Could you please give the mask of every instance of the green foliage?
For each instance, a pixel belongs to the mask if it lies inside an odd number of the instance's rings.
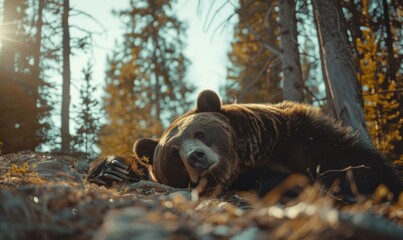
[[[190,106],[188,95],[195,89],[185,81],[186,69],[188,62],[182,52],[184,48],[185,25],[176,19],[171,8],[171,1],[162,1],[150,0],[141,2],[131,0],[129,9],[117,11],[114,13],[121,18],[123,23],[127,27],[123,42],[119,47],[121,51],[117,51],[109,61],[110,66],[107,75],[106,95],[104,99],[104,104],[108,119],[107,125],[101,129],[100,144],[103,153],[124,153],[131,152],[134,141],[142,137],[158,136],[162,132],[163,126],[168,124],[175,116],[184,113]]]
[[[80,89],[80,95],[79,104],[73,109],[76,113],[75,121],[77,125],[76,128],[76,134],[73,138],[73,148],[77,152],[83,151],[87,154],[94,157],[96,153],[95,144],[99,141],[98,136],[100,128],[100,121],[102,112],[101,107],[99,102],[96,98],[96,93],[97,87],[91,82],[93,81],[92,77],[93,73],[92,66],[89,62],[87,67],[83,68],[82,72],[84,76],[84,81],[82,86]]]

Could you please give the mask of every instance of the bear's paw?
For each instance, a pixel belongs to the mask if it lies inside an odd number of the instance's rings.
[[[123,183],[128,179],[129,175],[129,170],[130,166],[127,165],[123,158],[116,156],[110,156],[100,160],[97,164],[93,166],[89,174],[88,178],[89,182],[91,182],[100,185],[110,186],[114,183]]]

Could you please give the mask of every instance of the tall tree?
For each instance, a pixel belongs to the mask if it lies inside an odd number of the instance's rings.
[[[354,68],[352,52],[348,41],[346,24],[339,1],[335,0],[324,1],[318,0],[313,0],[313,7],[318,31],[320,50],[322,56],[323,72],[326,85],[330,94],[328,97],[333,101],[336,114],[338,118],[358,131],[365,140],[370,143],[371,141],[365,125],[361,89],[357,80],[356,73]]]
[[[296,6],[295,4],[295,0],[279,0],[279,20],[281,35],[281,42],[282,52],[281,56],[283,71],[284,80],[283,81],[283,87],[284,99],[301,102],[305,100],[303,88],[304,90],[304,82],[302,74],[299,52],[298,45],[298,39],[296,15],[295,10]]]
[[[184,80],[188,61],[183,54],[184,43],[185,25],[176,18],[172,9],[172,1],[160,1],[156,0],[138,1],[131,0],[129,9],[115,12],[123,21],[128,30],[124,35],[124,42],[119,52],[114,55],[110,61],[110,68],[107,79],[105,106],[109,122],[102,130],[100,142],[103,153],[108,153],[110,148],[115,149],[120,153],[127,153],[136,139],[143,136],[158,136],[162,130],[162,126],[168,124],[175,116],[184,113],[190,105],[188,97],[194,88]]]
[[[151,107],[145,93],[140,93],[146,89],[145,83],[137,81],[139,71],[136,62],[138,53],[138,49],[133,46],[132,54],[128,55],[124,54],[126,57],[125,62],[122,62],[122,55],[115,53],[111,59],[108,59],[109,64],[109,68],[107,72],[106,85],[104,101],[104,105],[108,120],[107,124],[101,128],[100,137],[100,147],[103,154],[112,154],[110,153],[126,154],[131,151],[133,144],[138,138],[145,137],[149,137],[157,134],[162,131],[162,124],[147,116],[151,111]],[[125,41],[125,45],[129,44]]]
[[[399,100],[399,73],[395,71],[395,65],[399,60],[397,54],[402,47],[395,43],[397,37],[399,25],[393,24],[394,15],[390,14],[389,7],[383,0],[382,3],[363,0],[349,9],[353,9],[364,21],[360,21],[355,25],[359,25],[360,32],[355,40],[356,53],[356,57],[358,64],[360,70],[357,75],[362,87],[364,102],[365,118],[370,135],[375,146],[381,151],[392,159],[399,159],[403,160],[403,150],[399,150],[399,146],[402,142],[403,124],[403,120],[400,110],[402,104]]]
[[[391,23],[390,16],[389,5],[386,0],[382,0],[382,6],[383,10],[382,19],[384,24],[386,37],[385,40],[385,44],[387,49],[388,67],[389,65],[388,74],[388,78],[392,81],[397,80],[397,73],[396,69],[397,69],[396,61],[394,56],[396,55],[394,49],[394,36],[393,36]]]
[[[277,38],[278,30],[278,26],[275,20],[277,16],[274,10],[274,3],[267,1],[245,1],[241,0],[239,8],[237,12],[239,21],[234,27],[234,39],[231,45],[231,51],[228,56],[231,64],[228,68],[228,74],[224,88],[225,94],[222,96],[227,96],[224,100],[231,103],[235,100],[238,102],[279,102],[282,98],[282,91],[280,85],[280,65],[279,56],[281,55]]]
[[[62,42],[63,48],[63,75],[62,98],[62,109],[61,136],[62,138],[61,151],[67,153],[70,151],[70,145],[71,141],[70,130],[69,131],[70,125],[69,123],[70,119],[70,100],[71,102],[70,95],[70,55],[71,51],[70,46],[70,37],[69,20],[70,4],[69,0],[63,0],[62,26],[63,34]]]
[[[39,99],[39,88],[41,84],[40,78],[41,68],[40,64],[41,58],[41,47],[43,19],[44,3],[45,0],[38,0],[37,19],[35,26],[36,28],[36,32],[34,36],[34,42],[33,55],[32,78],[33,84],[35,87],[34,91],[33,96],[35,99]]]
[[[76,124],[76,134],[73,139],[74,141],[74,152],[84,152],[90,156],[95,158],[96,152],[95,146],[98,141],[98,136],[100,128],[100,122],[102,111],[101,112],[100,102],[96,98],[96,93],[97,87],[93,83],[93,75],[92,64],[88,63],[86,68],[83,68],[82,72],[84,77],[83,82],[80,88],[80,96],[78,105],[74,107],[76,115],[75,120]]]
[[[37,38],[40,38],[40,28],[38,28],[42,17],[40,15],[44,5],[39,4],[36,8],[35,2],[23,1],[11,1],[5,0],[3,5],[4,9],[2,23],[3,34],[1,40],[2,48],[0,52],[1,65],[0,70],[1,79],[0,84],[0,111],[2,114],[0,122],[0,137],[4,142],[4,151],[5,153],[23,150],[34,150],[47,138],[42,134],[46,124],[42,123],[40,118],[46,110],[38,107],[37,105],[40,101],[40,97],[38,93],[41,82],[39,75],[37,65],[39,61],[36,57],[37,52],[40,47],[37,43]],[[36,19],[29,15],[30,10],[39,15]]]
[[[365,102],[364,106],[365,112],[365,118],[368,126],[369,132],[376,147],[385,154],[394,155],[393,158],[399,158],[393,152],[395,142],[401,140],[401,134],[399,130],[401,129],[403,123],[403,119],[399,118],[399,112],[396,113],[400,103],[393,99],[394,93],[396,89],[396,82],[390,82],[390,85],[386,81],[386,75],[379,69],[387,63],[383,58],[385,56],[380,55],[378,49],[378,44],[374,35],[369,29],[363,32],[364,40],[358,39],[357,42],[358,52],[364,56],[360,60],[360,64],[362,72],[358,76],[364,87],[364,98]],[[384,90],[383,85],[387,84],[387,88]]]
[[[44,121],[50,122],[52,130],[46,133],[50,140],[46,143],[46,147],[56,151],[68,152],[72,146],[70,131],[70,119],[75,116],[71,112],[71,104],[70,93],[71,95],[70,56],[77,51],[87,51],[92,46],[91,37],[95,34],[102,34],[103,32],[96,29],[87,29],[79,25],[75,25],[73,21],[75,16],[83,16],[91,21],[95,22],[99,27],[104,28],[100,22],[89,14],[71,7],[70,1],[58,0],[43,0],[45,4],[44,12],[42,37],[41,42],[41,76],[45,82],[40,89],[41,99],[40,106],[49,109],[50,105],[55,106],[53,111],[51,112],[53,116],[47,115],[42,117]],[[55,83],[54,76],[59,73],[62,77],[62,84]],[[51,120],[56,116],[62,115],[61,120],[61,126]],[[62,98],[60,98],[60,92],[62,92]]]
[[[392,1],[388,4],[387,0],[382,0],[383,13],[382,18],[384,25],[384,31],[386,36],[384,41],[386,46],[387,51],[384,51],[383,55],[387,55],[388,62],[387,67],[388,65],[386,76],[387,82],[383,88],[387,89],[389,84],[390,85],[396,84],[396,89],[400,89],[401,92],[403,88],[402,71],[397,71],[402,62],[401,51],[402,53],[402,44],[399,44],[402,38],[402,30],[401,16],[398,12],[402,10],[402,5],[397,1]],[[396,91],[391,95],[391,101],[397,102],[399,106],[393,109],[392,114],[396,116],[395,119],[390,119],[388,122],[390,126],[390,129],[394,129],[395,137],[393,141],[388,144],[393,144],[393,151],[388,151],[392,158],[398,158],[403,162],[403,94]],[[397,131],[399,136],[396,136]]]
[[[42,144],[52,149],[60,149],[58,140],[60,136],[53,123],[55,112],[52,112],[54,104],[60,101],[58,91],[60,89],[52,78],[58,73],[62,74],[62,62],[67,68],[69,59],[65,56],[70,54],[72,49],[86,49],[90,43],[89,39],[93,31],[88,31],[79,26],[70,25],[65,11],[72,11],[77,15],[84,15],[94,20],[90,15],[74,9],[68,9],[68,1],[58,0],[40,0],[36,1],[24,0],[4,0],[3,4],[4,10],[2,16],[2,22],[0,38],[1,43],[0,56],[0,111],[2,115],[0,121],[0,137],[4,143],[4,152],[11,152],[28,149],[32,150],[39,149]],[[70,40],[64,42],[64,49],[62,42],[64,32],[68,31],[68,27],[77,29],[86,34],[79,36],[66,36],[71,39],[72,45],[68,46]],[[65,76],[69,75],[70,70],[63,70]],[[69,96],[64,99],[70,100]],[[68,88],[70,84],[66,82]],[[65,51],[63,56],[63,48]]]
[[[21,45],[21,42],[19,42],[17,25],[20,19],[19,16],[19,7],[24,2],[20,0],[3,0],[3,11],[1,33],[2,46],[1,50],[0,67],[3,71],[7,70],[8,71],[14,71],[14,63],[16,52],[18,48],[18,45]]]

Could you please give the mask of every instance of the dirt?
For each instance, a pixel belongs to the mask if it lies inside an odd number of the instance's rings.
[[[237,192],[229,192],[217,199],[198,198],[197,192],[184,189],[177,189],[147,181],[126,185],[116,185],[111,188],[107,188],[86,182],[85,177],[90,161],[86,159],[63,155],[22,152],[0,156],[0,239],[227,239],[239,240],[248,239],[403,239],[403,197],[397,202],[388,202],[389,194],[385,187],[380,187],[372,198],[359,198],[356,204],[347,204],[329,195],[317,185],[306,187],[298,197],[285,200],[281,194],[294,184],[298,186],[299,177],[295,176],[288,180],[287,186],[281,185],[262,198],[257,198],[253,193]]]

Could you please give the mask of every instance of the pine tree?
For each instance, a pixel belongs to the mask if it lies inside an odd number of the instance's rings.
[[[94,17],[87,13],[71,7],[70,0],[47,0],[45,6],[44,11],[42,47],[42,57],[41,67],[42,75],[46,83],[40,90],[40,94],[45,100],[40,104],[49,105],[58,105],[52,113],[53,116],[45,116],[44,119],[52,124],[51,126],[52,130],[47,133],[50,140],[45,145],[52,150],[61,151],[67,153],[71,150],[72,142],[72,138],[70,134],[70,121],[73,116],[71,113],[71,79],[70,56],[75,54],[78,50],[84,52],[92,47],[91,36],[99,33],[92,28],[87,29],[82,26],[75,25],[72,20],[77,16],[81,16],[103,27]],[[55,77],[55,74],[60,74],[62,79],[61,83],[54,80],[48,81],[48,79]],[[60,117],[61,114],[61,125],[52,123],[55,116]]]
[[[238,12],[239,22],[235,26],[234,39],[231,45],[232,49],[229,55],[229,59],[231,64],[228,68],[228,74],[224,89],[227,103],[235,100],[238,102],[279,102],[282,98],[282,91],[280,85],[280,79],[279,75],[281,67],[281,63],[279,59],[273,52],[279,51],[278,49],[279,43],[276,37],[278,33],[278,26],[275,20],[277,15],[273,10],[271,14],[268,14],[268,10],[274,7],[273,4],[267,1],[246,1],[240,0],[240,8]]]
[[[62,14],[63,10],[70,11],[79,15],[83,13],[62,5],[67,2],[67,0],[40,0],[36,1],[20,0],[4,0],[2,6],[4,10],[1,17],[0,52],[0,139],[3,139],[5,153],[23,150],[39,150],[45,145],[52,150],[58,149],[60,136],[54,125],[54,115],[59,114],[52,111],[55,105],[60,103],[58,87],[54,79],[56,73],[61,73],[61,63],[67,58],[62,55],[61,37]],[[66,45],[65,49],[76,49],[88,44],[73,36],[71,46]],[[79,27],[78,30],[87,33],[82,39],[88,39],[91,32]],[[69,27],[73,27],[65,23],[65,30]],[[69,71],[66,67],[66,79]]]
[[[93,158],[96,154],[96,150],[95,148],[98,141],[98,136],[101,124],[100,125],[100,121],[102,114],[100,103],[96,98],[97,87],[92,83],[93,79],[92,77],[93,73],[92,66],[89,62],[87,67],[82,70],[84,77],[82,85],[80,89],[80,93],[79,104],[74,108],[76,114],[75,121],[77,125],[76,128],[76,134],[73,138],[73,142],[74,144],[73,149],[77,152],[83,152],[87,154]]]
[[[363,23],[361,37],[356,39],[356,47],[359,60],[360,71],[358,74],[358,78],[362,85],[364,101],[365,118],[373,143],[380,151],[394,159],[403,159],[403,154],[399,155],[395,148],[398,143],[402,141],[402,133],[403,121],[399,109],[402,103],[397,100],[397,94],[398,84],[394,78],[399,77],[399,73],[393,78],[390,69],[394,67],[388,63],[395,61],[390,59],[390,51],[386,44],[381,43],[387,40],[381,37],[388,34],[377,34],[371,25]],[[371,17],[370,8],[367,0],[362,1],[362,15],[372,20],[376,23],[377,17]],[[389,73],[391,77],[386,77]],[[382,16],[381,21],[384,21]]]
[[[120,17],[127,28],[122,46],[109,61],[110,67],[107,78],[106,95],[104,101],[105,108],[109,122],[101,131],[100,144],[103,154],[112,152],[123,153],[131,152],[132,145],[137,138],[144,137],[155,137],[161,134],[164,125],[166,126],[172,119],[188,110],[190,104],[188,97],[194,88],[190,84],[185,82],[185,75],[188,62],[182,52],[184,45],[183,39],[185,31],[185,25],[176,19],[173,13],[171,1],[164,1],[150,0],[142,2],[131,0],[129,9],[115,12]]]
[[[43,4],[22,0],[6,0],[2,3],[4,8],[1,28],[3,32],[0,39],[2,47],[0,53],[0,111],[1,115],[0,124],[0,138],[4,143],[4,153],[13,152],[23,150],[30,150],[34,151],[42,143],[46,141],[46,135],[42,133],[47,132],[48,126],[41,118],[49,112],[49,108],[45,108],[41,103],[42,99],[39,92],[43,82],[40,76],[38,53],[40,50],[40,43],[38,40],[41,34],[41,13],[43,9]],[[39,15],[33,19],[29,14],[30,10]]]

